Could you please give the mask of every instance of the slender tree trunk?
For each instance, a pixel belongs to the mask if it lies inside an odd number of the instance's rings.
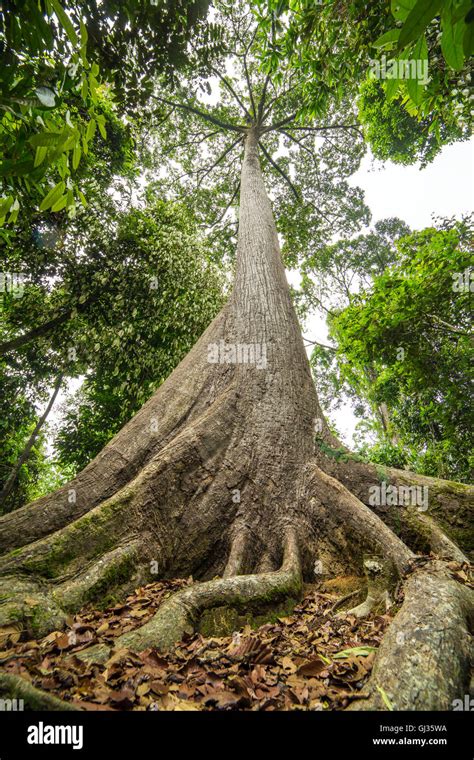
[[[60,374],[56,380],[53,392],[43,414],[39,419],[20,456],[11,471],[0,493],[0,513],[14,487],[16,479],[23,464],[27,462],[35,442],[43,426],[46,421],[58,395],[64,375]]]
[[[27,344],[36,339],[45,337],[51,334],[57,328],[69,321],[74,313],[84,311],[96,300],[96,296],[91,296],[81,303],[77,302],[74,306],[64,311],[56,317],[33,328],[27,332],[0,344],[0,355],[2,356]]]

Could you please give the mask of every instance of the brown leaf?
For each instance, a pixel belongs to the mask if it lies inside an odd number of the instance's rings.
[[[114,709],[109,706],[105,704],[100,704],[83,700],[73,699],[71,703],[86,711],[111,711]]]
[[[219,709],[224,709],[228,707],[234,707],[238,705],[241,699],[241,697],[233,692],[222,690],[209,692],[207,696],[203,699],[205,705],[214,704]]]
[[[114,691],[110,693],[110,701],[113,705],[122,709],[129,709],[133,706],[134,700],[134,694],[132,690],[128,688],[125,688],[121,690],[116,692]]]
[[[328,664],[324,660],[317,656],[316,658],[302,664],[297,670],[297,675],[308,676],[318,676],[322,673],[328,669]]]
[[[297,666],[290,657],[286,656],[285,656],[281,658],[280,662],[283,669],[291,673],[295,673],[298,669]]]
[[[155,680],[150,682],[150,689],[156,694],[161,696],[167,694],[169,690],[169,686],[160,681]]]
[[[141,661],[152,668],[163,669],[168,669],[168,661],[158,653],[156,649],[149,648],[139,653],[139,657]]]
[[[22,629],[20,625],[11,624],[13,625],[4,626],[0,627],[0,646],[3,646],[9,643],[14,644],[18,642],[20,638]]]

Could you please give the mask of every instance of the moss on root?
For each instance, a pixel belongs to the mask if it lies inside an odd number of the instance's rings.
[[[5,700],[5,698],[22,700],[26,710],[37,711],[78,711],[80,708],[46,693],[35,687],[27,681],[16,675],[6,674],[0,674],[0,697]]]
[[[58,578],[66,573],[79,572],[85,561],[100,556],[116,546],[121,536],[127,531],[126,507],[130,497],[122,492],[119,496],[103,503],[53,535],[27,546],[11,551],[1,559],[2,570],[6,572],[21,568],[22,572],[26,572],[48,579]]]
[[[261,606],[259,612],[250,609],[244,610],[227,605],[212,608],[204,611],[201,616],[197,629],[201,634],[207,637],[229,635],[249,625],[254,630],[267,623],[275,623],[280,618],[291,615],[299,599],[288,599],[285,603],[275,606]]]
[[[136,568],[138,564],[138,553],[136,544],[118,547],[98,560],[92,562],[90,566],[85,568],[78,576],[63,584],[53,594],[55,598],[63,609],[72,612],[78,609],[85,604],[99,601],[103,604],[108,604],[111,600],[111,594],[116,598],[120,593],[120,589],[136,575]]]

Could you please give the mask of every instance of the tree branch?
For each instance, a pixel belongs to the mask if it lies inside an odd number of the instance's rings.
[[[211,69],[215,74],[223,83],[225,86],[233,96],[235,100],[239,105],[242,109],[250,121],[252,121],[252,117],[250,113],[243,102],[238,94],[234,89],[228,80],[220,73],[218,69],[211,67]]]
[[[239,192],[240,188],[240,179],[236,186],[231,198],[222,214],[219,217],[209,228],[211,230],[221,222],[224,218],[234,201]]]
[[[276,163],[262,144],[260,143],[260,147],[262,151],[267,159],[275,169],[283,178],[287,183],[298,201],[302,201],[299,193],[293,184],[290,179],[281,167]]]
[[[265,103],[267,87],[270,80],[270,72],[266,77],[263,88],[261,98],[260,98],[257,110],[257,122],[260,124],[262,120]]]
[[[292,127],[293,130],[302,131],[306,131],[317,132],[333,130],[337,129],[350,130],[356,131],[359,136],[363,138],[364,137],[362,131],[355,125],[344,125],[338,124],[336,125],[329,125],[321,127],[297,126]]]
[[[96,299],[96,296],[91,296],[82,303],[77,303],[72,307],[54,318],[30,330],[30,331],[10,340],[0,344],[0,356],[11,351],[21,347],[30,342],[35,338],[42,337],[50,332],[55,328],[68,321],[71,317],[74,310],[83,311]]]
[[[213,130],[212,132],[204,133],[201,131],[194,133],[189,133],[191,137],[196,135],[196,140],[189,139],[179,143],[175,143],[165,150],[163,151],[163,155],[167,156],[175,150],[175,149],[196,144],[200,144],[211,137],[215,135],[220,134],[220,130]]]
[[[264,127],[261,131],[262,134],[272,131],[277,130],[281,127],[292,122],[296,117],[297,113],[296,112],[285,118],[280,121],[268,126],[269,127]]]
[[[152,94],[152,98],[168,105],[183,109],[200,117],[224,129],[235,131],[242,133],[246,133],[246,127],[228,123],[221,120],[194,107],[180,103],[173,102]]]
[[[296,89],[297,85],[288,86],[287,89],[280,93],[278,93],[269,101],[267,106],[264,111],[263,118],[264,118],[270,114],[273,104],[279,100],[280,100],[290,93]],[[290,82],[292,77],[290,77]]]
[[[308,339],[303,336],[303,339],[306,340],[309,345],[315,345],[320,347],[331,351],[336,352],[337,350],[335,347],[324,344],[317,341],[312,341]]]
[[[451,324],[446,322],[442,319],[436,315],[431,314],[427,314],[428,317],[434,320],[443,326],[451,332],[462,335],[469,336],[471,335],[471,332],[460,329]]]
[[[228,147],[210,167],[204,171],[204,173],[198,181],[198,187],[200,187],[204,179],[218,164],[222,162],[227,155],[232,151],[237,144],[241,142],[241,138],[239,137]]]
[[[257,32],[257,28],[256,28],[249,44],[245,50],[243,54],[243,63],[245,76],[247,83],[253,113],[255,120],[257,117],[257,110],[252,90],[249,72],[247,64],[247,55],[255,39]]]

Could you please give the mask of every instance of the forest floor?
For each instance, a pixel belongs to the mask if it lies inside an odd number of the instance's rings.
[[[43,691],[86,710],[343,710],[352,700],[361,698],[361,691],[370,674],[376,651],[385,630],[399,606],[399,599],[386,612],[360,620],[349,614],[338,617],[336,609],[343,597],[360,586],[360,579],[349,577],[305,587],[305,596],[291,613],[254,629],[247,625],[228,636],[205,636],[199,633],[191,635],[164,655],[153,648],[137,653],[126,650],[113,650],[110,659],[102,664],[84,663],[77,655],[98,642],[112,647],[117,636],[145,623],[155,612],[165,597],[193,580],[158,581],[137,589],[123,603],[101,610],[86,608],[69,620],[67,631],[56,631],[39,640],[21,641],[22,635],[14,626],[0,629],[0,666],[4,672],[19,676]],[[347,600],[345,607],[354,605],[354,597]]]

